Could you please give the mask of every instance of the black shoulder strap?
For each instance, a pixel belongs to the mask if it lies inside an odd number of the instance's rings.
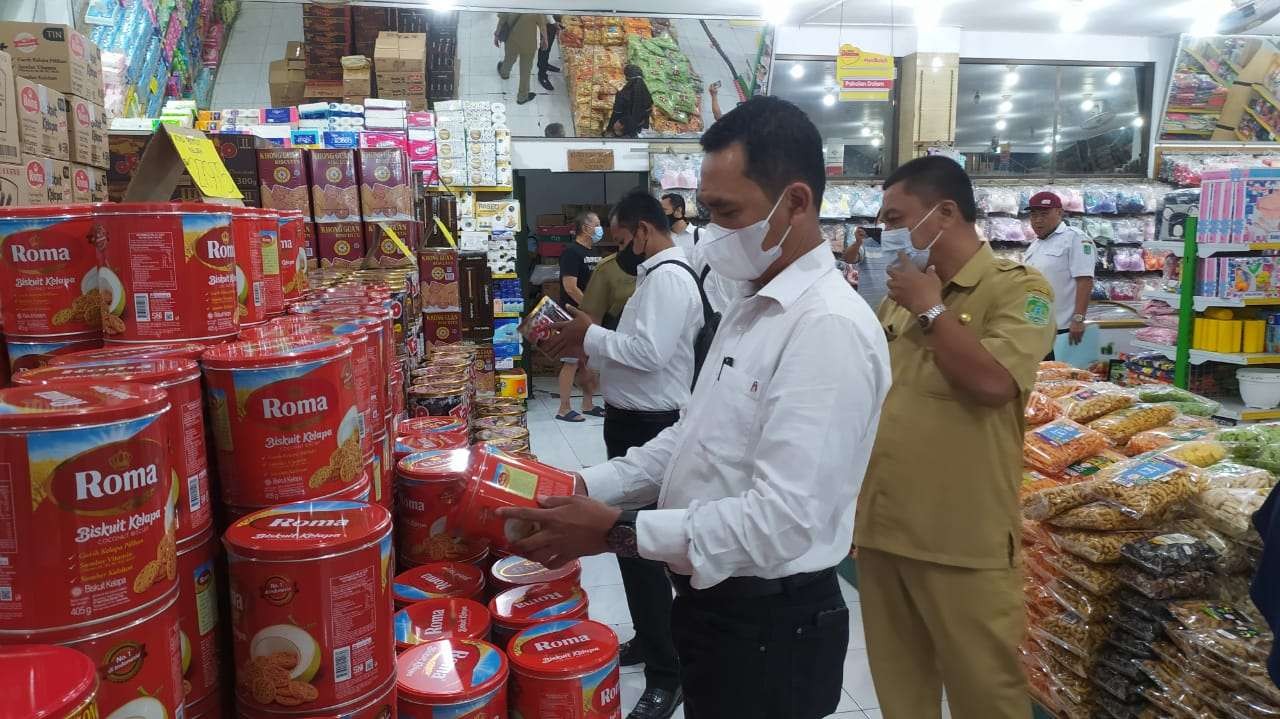
[[[711,269],[708,263],[703,269],[699,279],[700,288],[705,281]]]
[[[696,246],[700,240],[700,228],[695,226],[693,237],[693,242]]]
[[[704,326],[710,322],[714,313],[712,309],[704,289],[703,290],[702,283],[697,274],[689,265],[682,261],[678,260],[667,260],[656,265],[648,272],[651,272],[665,265],[675,265],[684,269],[694,280],[699,292],[703,308],[704,322]]]

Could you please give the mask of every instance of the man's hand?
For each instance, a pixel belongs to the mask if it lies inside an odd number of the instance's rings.
[[[566,308],[573,316],[572,320],[553,324],[551,328],[554,333],[543,343],[543,348],[551,357],[573,357],[581,354],[583,342],[587,331],[593,323],[589,315],[578,308],[571,305]]]
[[[710,96],[714,97],[718,97],[718,92],[721,86],[721,81],[717,80],[709,85],[708,90]]]
[[[580,557],[608,552],[607,535],[622,511],[582,495],[548,497],[541,501],[542,509],[507,507],[498,509],[499,516],[509,519],[517,519],[535,523],[539,528],[536,533],[514,544],[513,550],[519,555],[554,569]]]
[[[1072,321],[1069,327],[1069,345],[1079,345],[1082,339],[1085,329],[1085,324],[1082,322]]]
[[[620,121],[615,121],[612,127],[615,134],[620,136],[624,130],[624,124]]]
[[[539,48],[544,50],[548,48],[548,36],[545,30],[539,32]]]
[[[887,269],[888,278],[887,283],[888,295],[891,299],[914,314],[919,315],[942,303],[942,283],[933,266],[922,272],[913,264],[905,251],[900,251],[896,262]]]
[[[493,36],[493,42],[495,47],[500,47],[501,45],[500,37],[499,33],[496,29]]]

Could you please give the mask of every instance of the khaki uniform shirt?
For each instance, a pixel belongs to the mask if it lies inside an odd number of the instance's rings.
[[[999,407],[983,407],[949,384],[932,359],[932,350],[914,314],[886,297],[877,313],[888,339],[893,381],[882,411],[877,438],[859,499],[855,524],[855,545],[929,562],[978,569],[1006,568],[1014,565],[1020,525],[1017,491],[1021,477],[1025,403],[1034,383],[1039,363],[1049,351],[1054,335],[1051,286],[1037,271],[1009,260],[997,259],[986,242],[943,290],[943,301],[950,312],[978,336],[984,348],[1009,371],[1020,390],[1018,397]]]
[[[637,278],[622,271],[616,261],[617,257],[616,253],[600,260],[593,273],[592,278],[586,289],[580,308],[603,325],[605,316],[610,317],[613,327],[605,326],[610,329],[615,328],[629,299],[635,291]]]

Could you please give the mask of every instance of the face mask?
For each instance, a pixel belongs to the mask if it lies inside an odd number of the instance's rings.
[[[646,258],[635,250],[635,239],[633,238],[632,242],[618,251],[616,261],[619,267],[627,274],[633,276],[637,276],[639,268]]]
[[[596,226],[593,231],[592,238],[593,244],[599,242],[603,238],[604,232],[602,226]]]
[[[939,205],[935,205],[922,219],[909,229],[904,227],[883,230],[881,234],[881,248],[883,252],[891,253],[895,258],[899,251],[905,251],[910,261],[922,271],[926,269],[931,250],[941,236],[941,230],[925,248],[915,248],[912,239],[912,233],[931,216]]]
[[[673,213],[667,213],[665,216],[667,221],[668,227],[673,227],[676,223],[680,221]]]
[[[790,225],[774,247],[767,250],[761,249],[770,229],[769,222],[785,193],[775,203],[768,216],[763,220],[739,229],[728,229],[713,223],[703,228],[706,236],[700,244],[711,267],[720,275],[726,278],[739,281],[753,281],[762,276],[781,254],[783,243],[791,230]]]

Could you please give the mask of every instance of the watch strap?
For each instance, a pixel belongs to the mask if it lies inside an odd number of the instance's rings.
[[[939,317],[947,311],[945,304],[939,304],[930,308],[918,316],[919,323],[924,330],[928,331]]]
[[[629,558],[639,557],[638,548],[637,524],[638,510],[623,510],[607,534],[606,541],[609,550],[620,557]]]

